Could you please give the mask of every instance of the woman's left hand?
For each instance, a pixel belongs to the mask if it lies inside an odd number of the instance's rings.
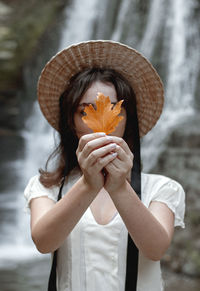
[[[124,185],[127,179],[130,183],[131,171],[133,164],[133,155],[126,142],[121,138],[114,136],[112,136],[113,142],[117,144],[117,147],[115,151],[117,154],[116,158],[112,161],[105,167],[106,173],[106,180],[104,186],[104,187],[111,196],[114,193],[116,189],[118,189]]]

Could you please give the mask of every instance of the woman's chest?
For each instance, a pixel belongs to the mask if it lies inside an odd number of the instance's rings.
[[[105,225],[98,224],[94,218],[89,207],[85,213],[61,246],[58,255],[58,269],[60,290],[65,291],[74,291],[79,290],[84,291],[95,290],[102,291],[106,290],[113,291],[119,291],[124,290],[125,284],[126,267],[127,247],[127,241],[128,233],[125,225],[118,212],[111,221]],[[138,290],[148,291],[151,290],[161,291],[161,280],[159,264],[160,263],[151,261],[145,258],[140,254],[139,259]]]
[[[108,224],[114,217],[117,213],[117,210],[114,204],[107,191],[103,188],[98,194],[91,204],[90,207],[90,209],[95,221],[99,224],[104,225]]]
[[[98,224],[94,218],[89,207],[87,210],[65,241],[59,250],[59,266],[67,265],[63,270],[60,266],[60,284],[63,285],[66,279],[69,283],[69,290],[80,290],[84,291],[92,290],[105,291],[103,290],[118,291],[123,290],[123,280],[119,282],[119,273],[123,278],[126,260],[127,234],[126,228],[119,214],[118,214],[108,223],[106,225]]]

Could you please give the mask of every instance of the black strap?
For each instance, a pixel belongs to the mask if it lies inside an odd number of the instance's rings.
[[[57,266],[57,251],[58,250],[54,251],[53,255],[53,259],[51,268],[50,273],[48,284],[48,289],[46,290],[51,291],[57,291],[57,280],[56,278],[57,274],[56,270]],[[57,200],[58,201],[61,199],[62,195],[62,191],[64,184],[65,180],[65,176],[64,176],[62,181],[61,184],[59,191],[59,192]]]
[[[127,257],[126,274],[125,291],[136,291],[137,286],[138,268],[138,250],[134,243],[129,234],[128,234],[127,253]]]
[[[126,269],[125,291],[136,291],[137,287],[138,269],[138,263],[139,253],[138,249],[135,244],[130,235],[128,233],[127,250]],[[138,196],[141,200],[141,174],[140,172],[138,176],[138,171],[134,173],[132,168],[131,179],[131,186],[135,189]]]
[[[57,289],[56,282],[57,282],[56,278],[56,274],[57,258],[57,250],[56,250],[53,255],[53,259],[50,273],[48,285],[48,291],[56,291]]]

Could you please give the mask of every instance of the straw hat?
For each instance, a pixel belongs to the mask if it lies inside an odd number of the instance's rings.
[[[141,137],[153,128],[159,118],[162,111],[164,100],[164,93],[162,81],[150,62],[136,50],[130,47],[120,43],[112,41],[96,40],[98,41],[88,41],[79,43],[68,47],[57,54],[46,64],[40,76],[38,83],[38,99],[41,110],[49,123],[58,131],[59,109],[59,98],[66,88],[71,77],[84,69],[93,67],[110,68],[117,71],[128,80],[136,95],[137,108],[140,134]]]

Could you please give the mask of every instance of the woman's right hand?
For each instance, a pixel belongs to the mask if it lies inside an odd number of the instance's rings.
[[[102,172],[103,168],[109,163],[117,157],[115,152],[116,148],[116,144],[112,140],[112,136],[107,136],[102,133],[93,133],[85,135],[80,138],[78,147],[76,153],[78,162],[83,174],[85,182],[95,191],[100,191],[104,184],[104,176]]]

